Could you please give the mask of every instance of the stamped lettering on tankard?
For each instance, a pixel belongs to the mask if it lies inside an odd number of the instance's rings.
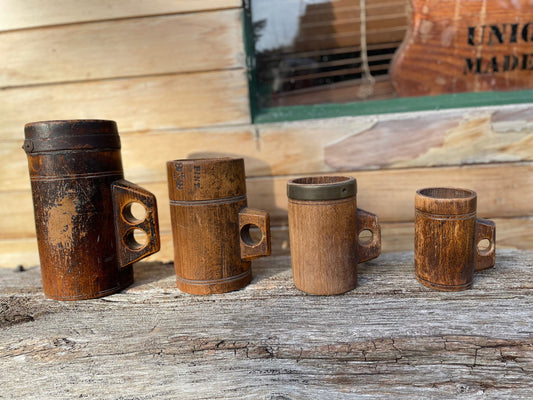
[[[176,183],[176,187],[178,190],[182,190],[184,186],[185,174],[183,171],[183,164],[181,163],[175,163],[174,179]]]
[[[193,176],[194,184],[194,188],[196,189],[200,189],[201,187],[201,167],[196,165],[194,167],[194,178]]]

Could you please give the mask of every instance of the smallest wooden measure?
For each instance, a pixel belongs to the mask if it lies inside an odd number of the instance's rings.
[[[175,267],[178,288],[187,293],[198,294],[222,293],[239,289],[247,285],[252,279],[251,260],[271,254],[270,233],[270,220],[267,212],[247,207],[244,161],[242,158],[206,158],[167,161],[168,182],[174,250]],[[260,240],[254,240],[252,233],[254,227],[260,229],[261,236]]]
[[[381,246],[380,228],[377,216],[357,208],[356,197],[357,187],[355,178],[338,176],[319,176],[294,179],[288,182],[287,187],[292,270],[295,286],[306,293],[320,295],[330,295],[341,294],[357,287],[357,264],[374,258],[380,254]],[[359,236],[362,231],[370,231],[372,239],[365,244],[360,241]]]
[[[477,196],[475,192],[467,189],[436,187],[417,190],[415,198],[415,271],[417,280],[422,284],[431,288],[444,291],[458,291],[467,289],[472,286],[474,271],[486,269],[495,266],[495,226],[494,222],[476,217],[477,203]],[[489,246],[481,251],[478,244],[483,240],[489,240]]]

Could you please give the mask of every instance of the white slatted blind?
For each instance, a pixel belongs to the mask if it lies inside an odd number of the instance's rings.
[[[256,55],[261,107],[382,99],[395,97],[388,76],[388,69],[395,51],[405,36],[408,22],[408,0],[252,0],[252,16],[255,27],[256,40]]]

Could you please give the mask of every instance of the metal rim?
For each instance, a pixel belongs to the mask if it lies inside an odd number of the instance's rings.
[[[356,179],[351,177],[339,176],[316,176],[312,177],[304,177],[291,180],[287,183],[287,195],[289,199],[298,200],[332,200],[348,198],[356,195],[357,190]]]
[[[119,150],[121,146],[116,123],[110,120],[59,120],[32,122],[25,125],[25,141],[23,147],[27,154],[34,153],[43,153],[69,150],[74,151],[78,150],[83,151],[110,149],[114,149]]]

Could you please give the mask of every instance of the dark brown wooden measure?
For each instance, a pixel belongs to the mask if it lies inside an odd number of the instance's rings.
[[[151,193],[123,179],[123,171],[120,150],[120,140],[115,122],[103,120],[69,120],[65,121],[47,121],[30,123],[25,126],[25,141],[23,147],[27,154],[32,191],[43,288],[45,296],[59,300],[74,300],[101,297],[120,290],[133,282],[132,263],[160,250],[156,200]],[[146,211],[144,217],[137,219],[131,213],[132,203],[141,203]],[[133,237],[136,230],[146,234],[146,243],[140,243]]]
[[[319,176],[294,179],[288,182],[287,187],[291,257],[294,282],[297,288],[310,294],[325,295],[339,294],[354,289],[357,284],[357,264],[375,258],[380,254],[381,246],[380,228],[377,216],[357,208],[356,196],[357,188],[355,178],[336,176]],[[359,234],[366,229],[372,233],[372,239],[367,243],[360,243]]]
[[[247,207],[244,160],[240,158],[207,158],[201,159],[176,160],[167,162],[168,182],[174,249],[175,267],[178,289],[193,294],[221,293],[239,289],[247,285],[252,278],[251,260],[271,254],[269,213]],[[262,237],[257,242],[252,239],[249,231],[253,226],[260,228]]]
[[[477,203],[477,196],[474,191],[466,189],[437,187],[418,190],[415,197],[415,272],[417,280],[424,285],[438,290],[449,291],[456,291],[468,289],[472,286],[474,271],[486,269],[495,266],[495,226],[494,222],[476,217]],[[479,249],[478,244],[483,240],[489,240],[489,246],[483,250]]]

